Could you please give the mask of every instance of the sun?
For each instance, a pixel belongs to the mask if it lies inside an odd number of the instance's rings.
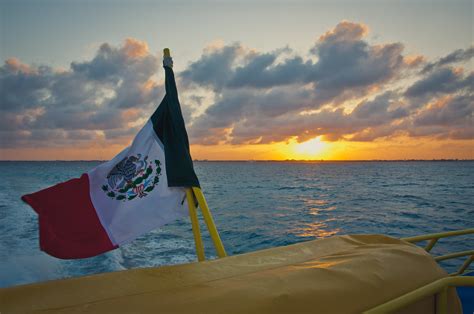
[[[328,147],[328,144],[321,140],[321,135],[312,139],[302,143],[292,143],[292,156],[297,159],[321,159]]]

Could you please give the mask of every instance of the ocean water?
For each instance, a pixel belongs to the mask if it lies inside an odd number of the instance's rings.
[[[196,162],[195,167],[225,247],[229,254],[237,254],[342,234],[385,234],[396,237],[402,237],[474,227],[474,161],[454,161],[450,162],[330,162],[308,163],[266,162]],[[185,218],[153,231],[118,249],[96,257],[79,260],[62,260],[51,257],[39,250],[37,217],[33,210],[20,200],[20,196],[78,176],[100,162],[0,162],[0,263],[0,287],[135,268],[184,263],[196,260],[190,220]],[[440,240],[433,253],[442,254],[450,251],[472,249],[473,237],[465,236],[455,240]],[[216,258],[208,234],[203,233],[207,257]],[[455,260],[442,264],[449,272],[464,260]]]

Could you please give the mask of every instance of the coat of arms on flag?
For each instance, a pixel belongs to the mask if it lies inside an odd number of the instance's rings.
[[[225,256],[225,252],[221,243],[204,199],[199,189],[200,185],[194,170],[189,148],[189,143],[181,110],[170,56],[165,54],[164,62],[166,94],[156,110],[138,133],[130,145],[111,160],[97,166],[81,176],[34,193],[22,196],[22,200],[29,204],[39,215],[40,245],[42,250],[55,257],[68,259],[90,257],[118,247],[153,229],[192,213],[191,218],[195,235],[199,233],[195,211],[194,196],[200,202],[206,222],[210,221],[210,231],[220,256]],[[202,247],[198,252],[199,260],[203,259]],[[192,204],[188,204],[185,198],[192,199]],[[201,240],[196,238],[196,248]]]
[[[140,153],[136,156],[124,157],[109,173],[107,176],[107,182],[102,186],[102,190],[110,197],[120,201],[134,200],[137,197],[141,198],[148,195],[148,193],[152,192],[159,180],[161,173],[161,162],[158,160],[148,163],[148,156],[142,157]]]

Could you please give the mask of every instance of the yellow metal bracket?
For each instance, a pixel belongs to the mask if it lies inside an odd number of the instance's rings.
[[[204,247],[198,221],[197,212],[195,201],[197,200],[199,206],[210,235],[219,258],[226,257],[227,255],[224,247],[214,222],[213,218],[201,189],[196,187],[186,188],[186,194],[195,242],[196,252],[199,261],[204,261],[205,259]]]
[[[204,248],[201,235],[200,230],[197,213],[197,209],[195,204],[194,195],[191,188],[186,188],[186,194],[189,211],[195,243],[196,253],[199,261],[204,261],[205,259]]]

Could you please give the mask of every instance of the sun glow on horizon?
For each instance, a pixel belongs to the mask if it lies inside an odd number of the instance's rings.
[[[291,157],[293,159],[321,159],[325,156],[329,149],[329,144],[323,141],[320,136],[314,138],[304,142],[300,143],[294,142],[289,145]]]

